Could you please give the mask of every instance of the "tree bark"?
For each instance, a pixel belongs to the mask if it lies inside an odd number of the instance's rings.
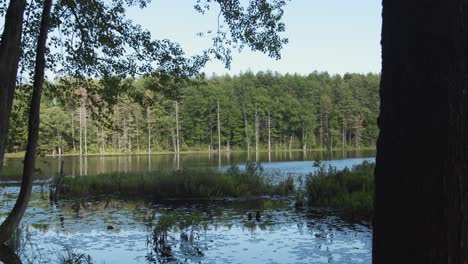
[[[320,145],[320,149],[323,150],[323,116],[321,112],[320,114],[320,126],[319,133]]]
[[[74,118],[74,110],[72,110],[71,115],[72,127],[71,131],[72,129],[72,139],[73,151],[76,152],[75,136]]]
[[[140,152],[140,148],[139,133],[139,121],[136,117],[136,132],[137,148],[137,154],[141,153]]]
[[[129,110],[128,114],[128,118],[127,135],[128,147],[128,151],[131,155],[132,151],[132,134],[130,130],[131,128],[131,115],[130,111],[132,110]]]
[[[218,143],[218,151],[220,154],[221,150],[221,133],[220,116],[220,110],[219,99],[217,102],[217,121]]]
[[[178,110],[178,103],[176,100],[175,104],[175,108],[176,124],[176,153],[178,153],[180,152],[180,148],[179,131],[179,127]]]
[[[177,145],[176,138],[174,131],[174,127],[171,127],[171,132],[173,147],[174,152],[177,153],[178,153],[177,149]]]
[[[342,148],[344,149],[346,146],[346,138],[345,123],[344,118],[342,121]]]
[[[271,153],[271,122],[270,111],[268,111],[268,152]]]
[[[1,243],[0,244],[0,262],[1,262],[9,264],[20,264],[22,263],[20,257],[9,247]]]
[[[257,107],[255,107],[255,150],[257,154],[259,151],[259,130],[258,132],[259,128],[258,119]]]
[[[247,151],[249,154],[250,150],[250,142],[248,132],[248,126],[246,112],[245,107],[243,104],[243,109],[244,123],[245,135],[246,139]]]
[[[292,148],[293,138],[293,136],[290,136],[289,146],[288,150],[289,148],[289,152],[291,152]]]
[[[20,221],[24,214],[31,194],[33,181],[32,177],[35,169],[35,163],[38,139],[40,119],[40,104],[44,79],[44,75],[46,63],[45,57],[46,49],[46,44],[50,21],[50,13],[52,4],[52,0],[45,0],[43,9],[36,54],[36,61],[33,85],[33,94],[31,99],[31,103],[29,115],[28,132],[28,140],[24,162],[23,175],[20,192],[14,207],[6,219],[0,227],[0,242],[4,243],[10,238],[14,231],[18,226]]]
[[[7,144],[8,134],[8,130],[10,122],[10,117],[16,85],[16,79],[21,50],[21,41],[23,16],[26,4],[26,0],[11,0],[8,7],[5,18],[5,22],[0,45],[0,178],[2,174],[3,162]]]
[[[381,101],[381,112],[378,120],[380,131],[378,140],[375,176],[375,209],[373,237],[373,263],[468,263],[468,199],[468,37],[468,4],[464,1],[421,1],[383,0],[382,54]]]
[[[151,154],[151,132],[150,115],[150,109],[148,105],[147,108],[147,121],[148,137],[148,154]]]
[[[88,122],[87,117],[87,110],[86,105],[85,103],[83,107],[84,113],[83,119],[84,125],[84,144],[85,156],[88,156],[88,150],[87,145],[88,147],[87,136],[87,126]]]

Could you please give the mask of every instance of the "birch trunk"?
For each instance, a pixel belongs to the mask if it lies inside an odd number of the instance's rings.
[[[218,152],[221,152],[221,133],[220,116],[220,110],[219,99],[217,102],[217,124],[218,140]]]
[[[176,153],[178,153],[180,152],[180,148],[179,133],[179,126],[178,109],[178,101],[176,101],[175,104],[175,108],[176,124]]]

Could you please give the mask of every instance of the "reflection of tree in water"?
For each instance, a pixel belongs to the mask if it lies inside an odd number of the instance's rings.
[[[7,263],[13,263],[11,264],[21,263],[21,261],[18,255],[9,247],[0,243],[0,262]]]
[[[193,262],[200,262],[205,254],[202,252],[208,248],[206,238],[206,231],[208,227],[209,218],[203,214],[198,212],[171,212],[160,216],[157,223],[154,228],[151,239],[148,239],[148,244],[152,250],[146,257],[149,262],[168,263],[182,261],[188,261],[189,259]],[[180,253],[176,254],[174,250],[178,246]]]
[[[31,242],[31,234],[28,225],[22,224],[13,234],[8,241],[6,245],[0,243],[0,262],[7,263],[22,263],[21,259],[23,259],[24,263],[44,263],[44,257],[39,247]]]

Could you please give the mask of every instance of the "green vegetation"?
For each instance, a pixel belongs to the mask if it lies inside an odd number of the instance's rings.
[[[152,80],[145,78],[128,81],[132,88],[121,93],[112,104],[99,105],[100,99],[81,88],[68,87],[69,93],[58,94],[54,85],[46,86],[41,106],[40,151],[45,154],[80,153],[80,141],[82,153],[132,153],[216,150],[221,145],[221,150],[254,150],[256,144],[260,150],[267,150],[269,137],[271,149],[333,149],[374,147],[378,130],[376,122],[379,109],[378,88],[380,78],[378,74],[356,74],[334,75],[315,72],[305,76],[263,72],[255,73],[247,72],[237,76],[214,76],[206,80],[180,85],[177,100],[162,90],[154,89]],[[26,142],[29,90],[19,87],[16,91],[8,141],[8,152],[19,152],[25,149]],[[218,101],[219,105],[219,138],[218,133]],[[176,100],[178,105],[178,111],[176,116]]]
[[[318,171],[308,176],[306,185],[309,201],[309,205],[337,207],[342,208],[352,213],[368,215],[372,214],[373,210],[374,180],[373,175],[375,163],[363,162],[362,164],[355,166],[351,169],[346,168],[342,170],[335,169],[337,168],[320,166]]]
[[[236,167],[231,167],[228,171],[223,172],[212,169],[197,169],[139,173],[119,173],[70,178],[70,177],[64,179],[65,195],[76,197],[106,195],[121,195],[127,197],[151,197],[161,199],[209,198],[222,197],[237,197],[271,195],[287,195],[294,192],[294,183],[291,177],[276,184],[272,184],[260,175],[259,171],[252,172],[246,171],[241,171]]]
[[[160,261],[161,263],[170,262],[176,262],[171,249],[179,242],[184,246],[185,250],[192,256],[196,256],[200,257],[204,255],[202,250],[203,246],[199,243],[200,233],[208,227],[209,220],[205,215],[199,212],[168,212],[160,216],[153,232],[153,240],[149,242],[155,253],[155,255],[150,254],[146,258],[156,258],[159,260],[164,259],[167,261]],[[177,232],[180,232],[180,238],[179,240],[173,235]]]
[[[69,247],[65,247],[63,252],[61,252],[59,256],[58,263],[63,264],[92,264],[93,262],[91,256],[83,253],[79,253],[77,252],[73,249]]]

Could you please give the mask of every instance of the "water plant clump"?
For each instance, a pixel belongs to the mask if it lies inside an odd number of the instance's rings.
[[[236,197],[245,197],[269,195],[288,195],[294,192],[294,181],[291,177],[284,180],[274,183],[268,180],[257,172],[250,170],[243,171],[235,167],[232,167],[225,172],[212,169],[185,169],[173,171],[148,172],[144,173],[122,173],[102,174],[94,176],[77,177],[73,178],[69,177],[65,178],[63,183],[64,195],[73,197],[77,197],[105,195],[118,195],[134,197],[138,197],[147,196],[160,199]]]
[[[207,230],[209,221],[210,219],[202,213],[198,212],[166,212],[160,216],[154,228],[151,240],[149,237],[147,244],[151,246],[153,250],[146,258],[148,261],[153,262],[157,260],[161,263],[172,262],[176,262],[177,258],[173,252],[173,249],[178,245],[184,256],[188,256],[196,262],[199,262],[204,255],[204,251],[207,249],[207,245],[200,239],[203,232]],[[176,234],[180,234],[178,239]]]
[[[316,172],[308,175],[306,182],[306,187],[309,205],[318,206],[326,206],[342,208],[354,214],[372,215],[373,209],[374,180],[373,175],[375,164],[366,161],[361,164],[355,166],[351,169],[346,168],[339,170],[331,166],[327,167],[321,165]]]
[[[63,253],[59,254],[58,263],[63,264],[90,264],[94,263],[92,260],[91,256],[84,253],[80,253],[78,252],[74,249],[70,247],[65,247]]]

